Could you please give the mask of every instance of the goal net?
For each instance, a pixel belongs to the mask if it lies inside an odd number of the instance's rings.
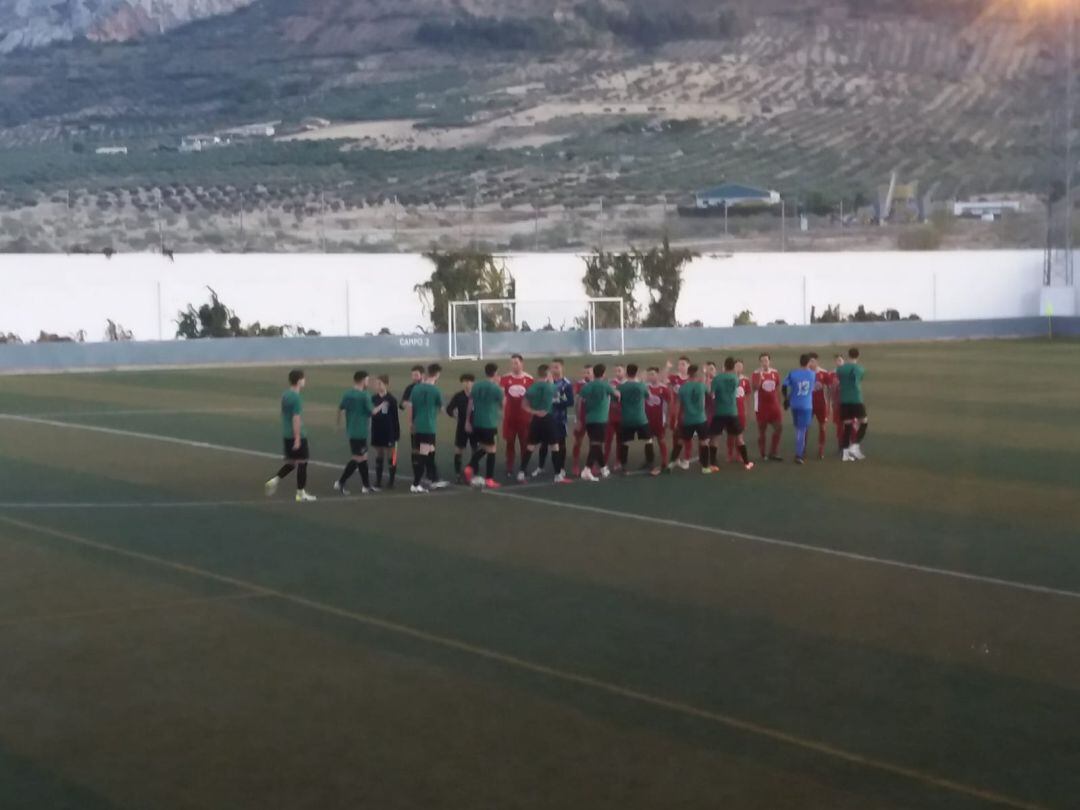
[[[454,301],[448,304],[449,353],[450,359],[482,359],[488,356],[500,356],[522,348],[520,339],[510,339],[509,335],[525,333],[558,333],[563,339],[552,339],[553,351],[597,355],[615,355],[625,353],[625,306],[622,298],[585,298],[572,300],[485,299]]]

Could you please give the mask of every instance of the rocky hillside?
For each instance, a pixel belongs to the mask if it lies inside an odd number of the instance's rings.
[[[56,42],[64,42],[84,37],[93,41],[123,42],[166,31],[199,19],[227,13],[249,4],[255,0],[67,0],[59,3],[54,0],[0,0],[0,54],[18,49],[38,47]]]

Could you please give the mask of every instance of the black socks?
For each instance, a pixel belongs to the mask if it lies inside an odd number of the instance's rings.
[[[350,460],[345,467],[343,472],[339,479],[339,486],[343,487],[348,479],[357,469],[359,465],[355,460],[351,459]]]
[[[298,490],[303,490],[306,488],[307,478],[307,462],[302,462],[297,467],[297,486]]]
[[[287,476],[291,474],[295,465],[287,464],[282,466],[279,470],[276,475],[277,478],[282,479],[286,478]]]

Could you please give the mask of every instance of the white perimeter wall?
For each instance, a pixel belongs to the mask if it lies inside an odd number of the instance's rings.
[[[209,285],[246,322],[300,324],[328,335],[363,335],[386,327],[395,333],[410,333],[429,322],[412,287],[428,278],[433,265],[419,255],[183,254],[171,262],[159,255],[75,256],[49,255],[0,255],[0,332],[14,332],[29,341],[42,330],[66,335],[84,329],[88,340],[102,340],[107,317],[134,331],[136,339],[173,338],[177,313],[188,304],[207,301]],[[859,253],[753,253],[699,258],[686,267],[677,318],[683,323],[699,320],[706,326],[731,326],[734,314],[748,308],[760,324],[782,319],[791,324],[809,323],[810,307],[837,304],[847,313],[861,304],[872,310],[898,309],[904,317],[914,312],[927,321],[1038,315],[1042,273],[1042,251],[1034,250]],[[573,254],[523,254],[505,259],[516,280],[518,299],[559,300],[582,298],[583,260]],[[567,307],[534,307],[519,314],[536,328],[550,315],[556,326],[566,321]]]

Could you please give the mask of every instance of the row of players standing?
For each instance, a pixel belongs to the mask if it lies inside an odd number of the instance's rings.
[[[495,488],[494,467],[499,423],[505,444],[507,478],[512,476],[518,449],[522,460],[516,478],[523,482],[533,453],[540,449],[540,462],[533,475],[538,475],[550,453],[557,483],[567,482],[568,412],[576,410],[572,471],[586,481],[609,476],[611,447],[618,441],[616,470],[626,471],[631,441],[645,441],[645,469],[654,475],[674,468],[689,469],[692,440],[698,438],[702,473],[718,472],[719,436],[727,434],[727,457],[752,470],[742,435],[746,425],[746,400],[753,394],[760,455],[776,461],[783,427],[781,408],[791,408],[796,429],[796,462],[804,462],[807,430],[815,416],[819,423],[819,457],[825,456],[825,424],[832,408],[844,461],[863,458],[859,445],[868,427],[861,395],[862,368],[858,364],[858,349],[849,350],[849,364],[838,354],[836,372],[821,370],[816,353],[802,354],[799,366],[782,381],[767,352],[760,356],[761,366],[747,379],[740,359],[727,357],[722,373],[712,361],[700,368],[681,356],[677,366],[649,367],[642,382],[636,364],[616,365],[608,382],[604,365],[586,365],[578,382],[568,381],[561,358],[539,366],[535,378],[524,371],[524,358],[513,354],[510,373],[499,377],[497,364],[487,364],[483,381],[463,373],[462,387],[445,409],[456,421],[454,470],[468,482]],[[434,363],[428,367],[414,366],[400,405],[389,390],[389,376],[375,377],[375,395],[369,393],[369,374],[360,370],[339,404],[338,423],[344,417],[352,457],[333,488],[344,494],[348,478],[359,470],[365,493],[381,487],[384,467],[389,465],[389,486],[394,486],[400,430],[399,410],[408,410],[414,478],[412,493],[445,486],[435,466],[436,420],[444,404],[437,384],[442,368]],[[289,374],[290,389],[281,398],[286,464],[266,485],[270,495],[295,466],[298,470],[298,500],[310,499],[305,490],[308,452],[300,393],[306,380],[302,369]],[[376,453],[375,487],[370,484],[367,460],[369,443]],[[588,436],[589,452],[585,469],[580,468],[581,445]],[[468,446],[474,451],[468,466],[462,471],[463,455]],[[671,430],[672,452],[669,460],[665,435]],[[478,477],[480,460],[486,461],[486,476]],[[768,455],[765,447],[770,428],[773,433]],[[654,442],[659,444],[660,458],[657,464]]]
[[[824,459],[829,419],[835,422],[838,447],[844,460],[863,458],[858,444],[867,428],[861,393],[862,367],[858,365],[859,349],[852,349],[847,359],[837,354],[833,372],[821,367],[817,353],[802,354],[799,366],[783,379],[766,352],[759,356],[760,366],[747,378],[740,358],[726,358],[723,371],[712,361],[699,368],[685,356],[663,368],[649,367],[641,379],[637,365],[615,365],[609,380],[604,366],[586,364],[578,381],[569,381],[561,358],[538,367],[536,378],[526,372],[521,355],[512,355],[510,372],[498,378],[496,364],[487,364],[481,394],[472,374],[461,375],[462,390],[455,395],[446,411],[458,420],[455,439],[455,470],[461,475],[465,449],[484,446],[489,471],[482,481],[492,487],[496,420],[493,409],[501,406],[507,479],[513,478],[516,458],[522,459],[515,478],[524,483],[532,454],[539,449],[540,459],[531,476],[540,475],[547,453],[563,455],[554,467],[556,483],[565,481],[569,412],[575,412],[572,458],[574,475],[590,481],[626,469],[631,441],[646,441],[643,469],[654,475],[675,468],[689,469],[692,439],[698,438],[702,472],[718,472],[719,435],[726,433],[727,461],[752,468],[742,436],[747,420],[747,400],[753,400],[760,457],[779,462],[784,410],[791,409],[796,433],[796,463],[805,462],[808,430],[815,418],[819,425],[818,456]],[[479,400],[486,412],[481,429],[474,426],[475,403]],[[580,463],[581,449],[587,437],[590,449],[584,469]],[[470,479],[480,472],[473,460],[462,475]],[[842,404],[842,379],[846,384],[850,408]],[[495,382],[501,391],[501,403],[493,403]],[[611,452],[617,444],[616,463],[611,465]],[[670,431],[672,452],[669,458],[667,436]]]

